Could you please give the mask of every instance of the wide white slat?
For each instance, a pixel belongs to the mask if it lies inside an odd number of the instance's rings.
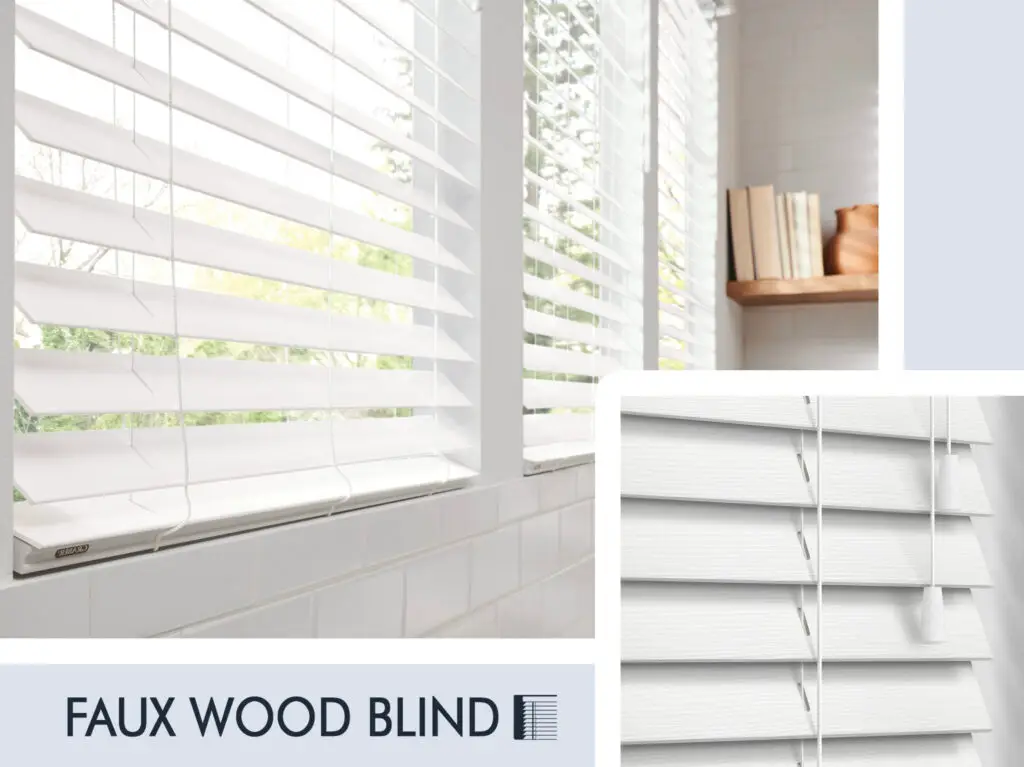
[[[344,102],[334,98],[330,92],[322,89],[233,39],[229,34],[210,27],[178,8],[173,8],[173,32],[278,87],[290,94],[333,115],[356,128],[377,138],[413,158],[427,163],[455,179],[467,184],[468,180],[455,168],[441,157],[421,144]],[[166,0],[115,0],[121,5],[166,28],[170,12]]]
[[[812,661],[816,659],[817,614],[816,591],[813,587],[627,582],[622,585],[622,661],[645,662],[717,662]],[[920,590],[908,589],[828,587],[824,594],[823,657],[831,661],[918,661],[990,659],[991,653],[969,590],[944,590],[946,637],[942,643],[924,643],[919,633]],[[806,623],[801,617],[801,590]]]
[[[438,457],[420,457],[350,464],[343,467],[262,476],[190,486],[187,499],[181,487],[36,505],[26,502],[14,503],[15,536],[39,549],[54,549],[87,541],[99,549],[101,542],[133,534],[157,534],[190,519],[189,524],[178,534],[166,537],[166,544],[207,531],[225,534],[224,520],[236,520],[240,528],[251,527],[254,518],[271,522],[287,521],[313,512],[326,513],[360,506],[376,500],[395,500],[435,489],[463,485],[474,473],[457,463]]]
[[[816,396],[811,396],[809,402],[798,396],[728,397],[730,396],[665,397],[651,396],[622,398],[622,412],[636,415],[810,430],[816,430]],[[847,397],[827,396],[822,399],[824,431],[916,439],[929,439],[929,401],[927,397]],[[962,443],[991,443],[991,437],[978,398],[954,397],[951,406],[954,441]],[[935,397],[936,440],[945,441],[946,431],[946,397]]]
[[[621,527],[623,579],[751,583],[816,583],[816,515],[813,509],[804,514],[804,533],[809,559],[799,541],[800,512],[796,509],[623,499]],[[830,511],[825,513],[823,532],[823,572],[826,583],[838,585],[881,586],[924,586],[930,581],[930,520],[923,515]],[[988,572],[969,517],[940,516],[936,520],[936,576],[939,586],[970,587],[990,585]]]
[[[565,319],[551,314],[525,309],[524,314],[524,332],[555,338],[564,341],[572,341],[619,351],[625,350],[628,346],[619,334],[609,329]]]
[[[376,299],[461,316],[470,316],[468,311],[440,286],[431,281],[396,275],[187,220],[175,219],[173,260],[211,268]],[[15,213],[29,232],[167,259],[172,259],[170,216],[20,176],[15,179]]]
[[[177,185],[284,218],[461,271],[469,271],[457,258],[429,238],[367,217],[275,183],[175,147],[173,179]],[[164,181],[169,181],[171,153],[166,144],[121,128],[19,91],[16,95],[16,123],[30,140]]]
[[[523,290],[526,294],[551,301],[556,304],[572,307],[620,323],[629,323],[629,317],[623,309],[608,301],[603,301],[579,291],[559,284],[552,280],[539,278],[529,274],[523,274]]]
[[[592,442],[594,438],[593,413],[564,413],[562,414],[532,414],[524,416],[524,446],[529,447],[559,442]]]
[[[594,406],[596,385],[589,383],[578,383],[527,378],[523,380],[524,395],[523,407],[527,409],[538,409],[562,407],[575,408],[590,408]]]
[[[185,358],[180,360],[181,392],[180,407],[187,412],[284,410],[289,411],[354,408],[443,407],[466,407],[471,403],[442,375],[435,376],[429,371],[332,368],[310,364],[281,364],[225,359]],[[15,349],[14,394],[32,415],[176,412],[179,408],[177,358],[142,355],[54,351],[38,349]]]
[[[627,270],[632,268],[628,260],[610,248],[580,232],[572,227],[531,205],[525,204],[523,210],[526,217],[561,236],[568,238],[585,249],[594,253]]]
[[[806,738],[816,735],[812,712],[816,711],[816,683],[813,665],[807,668],[806,682],[810,711],[805,710],[804,700],[798,688],[799,668],[791,665],[707,665],[654,666],[627,664],[622,669],[623,706],[622,737],[624,743],[685,742]],[[991,727],[970,663],[872,664],[827,663],[824,668],[823,731],[826,737],[906,735],[984,731]]]
[[[527,343],[523,348],[524,369],[530,371],[598,377],[612,373],[620,367],[615,359],[608,356],[564,350]]]
[[[181,289],[107,276],[20,262],[16,264],[15,303],[28,319],[37,324],[172,336],[207,339],[388,355],[431,357],[464,361],[471,359],[444,332],[424,325],[390,323],[336,314],[329,316],[323,311],[186,289]],[[177,328],[173,320],[177,306]]]
[[[816,476],[816,441],[811,434],[805,440],[805,458],[812,482],[806,482],[799,464],[800,434],[792,431],[665,419],[627,417],[623,419],[622,454],[622,494],[629,496],[797,506],[814,504],[813,481]],[[890,439],[833,434],[824,441],[823,498],[826,507],[886,511],[929,512],[929,445],[919,442],[911,444]],[[961,464],[962,514],[988,515],[992,512],[970,449],[955,445]]]
[[[401,83],[394,80],[391,76],[359,57],[357,53],[348,46],[343,38],[340,42],[332,38],[332,34],[309,23],[275,0],[245,0],[251,5],[259,9],[321,50],[333,56],[372,82],[407,102],[425,115],[459,134],[464,138],[470,139],[465,133],[432,105],[419,98]]]
[[[630,290],[628,285],[619,282],[611,277],[588,266],[566,255],[557,252],[528,237],[524,241],[524,253],[528,256],[551,266],[613,291],[621,295],[630,297],[634,301],[639,300],[636,293]]]
[[[431,195],[394,179],[368,166],[311,139],[180,79],[173,78],[174,108],[317,168],[333,173],[366,188],[465,228],[470,227],[463,218]],[[16,34],[31,49],[162,104],[168,104],[171,82],[164,72],[128,56],[19,5],[16,11]]]
[[[195,484],[325,468],[336,465],[421,455],[440,455],[471,446],[466,436],[440,426],[430,415],[404,418],[373,418],[353,419],[188,427],[184,433],[188,443],[188,484]],[[182,429],[174,427],[27,433],[14,435],[14,483],[30,502],[37,504],[182,486],[186,484]]]
[[[973,744],[972,735],[932,735],[924,737],[848,738],[829,740],[825,746],[824,767],[983,767]],[[622,767],[797,767],[802,755],[804,767],[819,767],[815,740],[798,741],[639,746],[625,747],[622,752]]]

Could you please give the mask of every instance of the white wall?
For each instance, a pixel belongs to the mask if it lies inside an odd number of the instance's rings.
[[[778,192],[813,191],[821,194],[826,237],[835,231],[834,209],[878,200],[878,0],[738,0],[736,20],[739,26],[738,64],[739,80],[738,178],[741,185],[774,184]],[[783,309],[746,308],[743,312],[744,367],[758,369],[841,369],[877,367],[877,304],[843,306],[791,307]]]
[[[975,663],[975,669],[993,725],[992,733],[975,735],[975,743],[985,767],[1008,767],[1024,764],[1024,674],[1024,511],[1024,472],[1021,468],[1024,451],[1024,397],[982,399],[983,407],[993,440],[992,446],[979,445],[974,448],[975,457],[993,509],[992,517],[972,520],[994,585],[991,589],[975,589],[973,595],[993,653],[993,661]]]
[[[743,308],[727,298],[725,290],[728,277],[728,228],[727,207],[724,202],[724,190],[739,185],[739,144],[738,139],[739,109],[739,23],[736,16],[722,18],[719,23],[718,42],[719,64],[719,110],[718,184],[721,191],[719,205],[716,279],[719,289],[716,299],[716,370],[734,370],[743,368]]]
[[[0,637],[169,636],[238,637],[361,637],[442,636],[521,637],[593,636],[594,604],[593,516],[594,472],[592,464],[515,480],[495,486],[469,489],[227,537],[0,585]]]

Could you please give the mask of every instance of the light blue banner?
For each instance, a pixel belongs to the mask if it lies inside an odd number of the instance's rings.
[[[588,767],[594,764],[594,675],[592,666],[343,665],[335,666],[88,666],[0,666],[0,751],[6,764],[75,764],[87,767],[172,767],[241,764],[274,767],[329,765],[463,765]]]

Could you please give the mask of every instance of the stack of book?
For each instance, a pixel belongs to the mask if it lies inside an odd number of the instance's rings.
[[[803,192],[776,195],[773,185],[728,190],[728,200],[733,264],[737,281],[775,279],[801,279],[824,276],[824,267],[820,199],[819,195]]]

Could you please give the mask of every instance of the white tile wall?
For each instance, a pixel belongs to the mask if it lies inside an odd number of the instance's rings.
[[[473,488],[214,540],[22,580],[0,589],[0,637],[118,636],[289,637],[511,636],[538,637],[593,636],[593,465],[526,477],[497,487]]]
[[[835,230],[834,209],[878,200],[878,0],[739,0],[735,19],[739,26],[739,42],[732,53],[738,60],[738,180],[745,185],[774,184],[778,192],[811,191],[821,193],[825,237]],[[743,313],[743,366],[748,369],[877,369],[877,305],[745,309]]]
[[[878,369],[878,305],[874,303],[747,308],[744,312],[744,368],[752,370],[837,370]]]

